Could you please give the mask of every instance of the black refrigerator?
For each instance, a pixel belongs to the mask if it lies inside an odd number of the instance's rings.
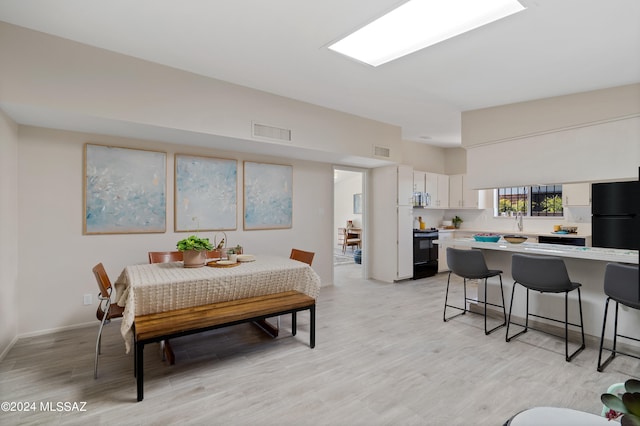
[[[600,183],[592,185],[592,246],[599,247],[640,250],[640,181],[628,181],[630,182]]]

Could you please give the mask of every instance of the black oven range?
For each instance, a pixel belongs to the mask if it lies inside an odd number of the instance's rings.
[[[437,275],[438,270],[438,246],[432,242],[438,239],[438,230],[434,228],[419,230],[421,229],[413,229],[413,280]]]

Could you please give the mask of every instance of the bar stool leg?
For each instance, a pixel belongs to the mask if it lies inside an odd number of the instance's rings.
[[[464,294],[463,307],[463,314],[466,313],[467,295],[467,289],[466,282],[467,282],[466,278],[463,278],[463,290]]]
[[[580,323],[581,335],[582,341],[580,347],[570,355],[568,353],[568,296],[568,292],[565,293],[565,358],[568,363],[579,353],[585,348],[585,343],[583,321],[583,317],[581,303],[581,295],[580,288],[577,288],[578,292],[578,298],[580,317]]]
[[[610,298],[608,296],[605,303],[605,307],[603,321],[601,337],[599,349],[599,354],[598,358],[597,371],[602,372],[604,368],[610,361],[613,357],[614,354],[610,355],[603,365],[602,360],[602,354],[605,334],[608,311]]]
[[[618,332],[617,334],[618,316],[618,312],[619,304],[620,303],[616,302],[615,316],[614,321],[614,329],[613,348],[613,353],[615,356],[616,351],[617,341]]]
[[[505,313],[504,322],[496,326],[490,330],[487,330],[487,278],[485,278],[484,283],[484,325],[485,335],[488,335],[494,331],[506,325],[506,310]],[[505,309],[504,302],[504,296],[502,292],[502,281],[500,276],[501,291],[502,297],[502,304],[503,310]]]
[[[511,299],[509,312],[507,322],[507,326],[505,338],[505,342],[510,342],[514,338],[518,336],[527,332],[528,330],[529,305],[529,290],[530,289],[526,288],[527,292],[526,297],[526,312],[524,329],[512,336],[509,336],[509,329],[511,316],[516,285],[518,283],[514,283]]]
[[[466,314],[466,279],[464,279],[464,309],[452,305],[448,305],[448,295],[450,283],[450,280],[452,272],[450,271],[448,276],[447,285],[445,296],[445,303],[443,317],[443,321],[445,322],[458,316]],[[448,318],[446,316],[447,306],[456,309],[463,311]]]

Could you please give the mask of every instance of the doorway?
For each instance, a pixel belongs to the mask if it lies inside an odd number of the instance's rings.
[[[366,247],[366,187],[365,183],[366,177],[366,170],[335,166],[334,171],[334,234],[333,251],[334,283],[340,282],[347,276],[357,275],[357,278],[365,278]]]

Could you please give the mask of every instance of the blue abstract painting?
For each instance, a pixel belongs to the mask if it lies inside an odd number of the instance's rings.
[[[84,234],[147,233],[160,233],[166,231],[166,153],[151,151],[85,144],[85,177],[84,181],[85,191]]]
[[[237,226],[237,160],[232,160],[207,157],[176,155],[175,178],[175,231],[235,230]]]
[[[292,182],[293,178],[292,166],[245,162],[244,167],[244,230],[292,228]]]

